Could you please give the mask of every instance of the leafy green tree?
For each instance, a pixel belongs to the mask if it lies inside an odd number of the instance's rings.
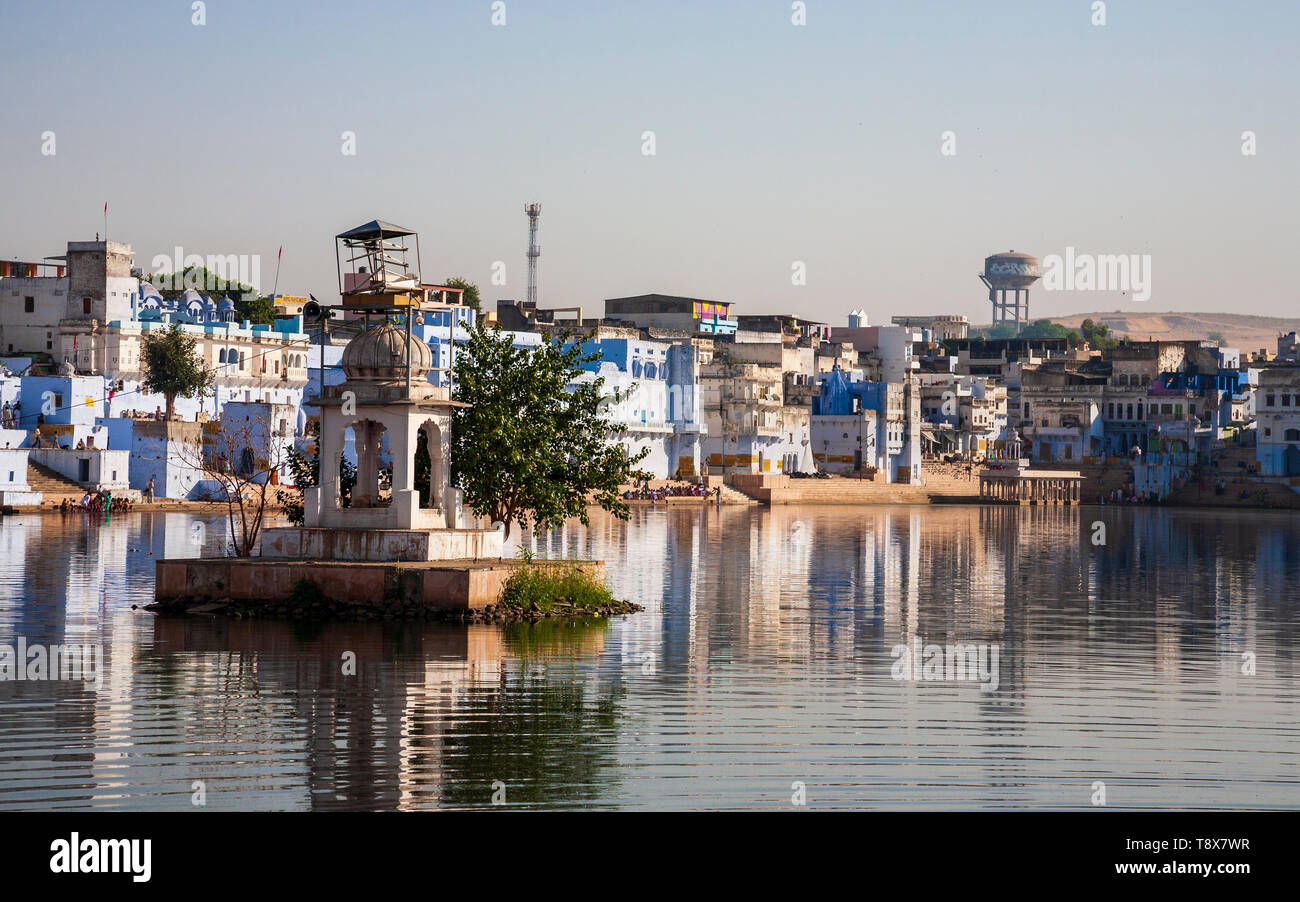
[[[234,298],[236,315],[240,321],[246,320],[254,324],[273,324],[276,312],[270,297],[250,295]]]
[[[1104,324],[1097,323],[1090,319],[1085,319],[1080,326],[1080,331],[1084,340],[1088,342],[1091,348],[1104,351],[1112,350],[1117,347],[1119,343],[1117,339],[1109,333],[1109,327]]]
[[[480,293],[477,285],[461,277],[449,277],[443,281],[443,286],[464,289],[463,303],[471,308],[478,314],[482,314]]]
[[[1004,324],[997,324],[985,328],[972,330],[972,336],[990,340],[1012,338],[1016,337],[1016,331],[1014,325]]]
[[[234,301],[237,318],[257,324],[273,324],[275,312],[271,297],[259,295],[253,287],[236,281],[226,279],[204,267],[188,267],[178,274],[158,272],[149,277],[149,281],[163,297],[175,300],[188,288],[192,287],[218,300],[228,294]]]
[[[142,351],[143,376],[141,384],[143,392],[162,394],[166,401],[166,414],[169,419],[174,413],[175,398],[180,397],[203,397],[211,392],[214,382],[214,373],[206,368],[200,355],[196,352],[197,340],[195,336],[185,333],[179,323],[173,323],[167,330],[145,333]]]
[[[1208,332],[1207,339],[1222,347],[1227,345],[1227,340],[1224,334],[1219,331]]]
[[[1066,338],[1070,346],[1078,345],[1080,338],[1078,333],[1060,324],[1053,322],[1049,319],[1040,319],[1027,324],[1019,335],[1023,338],[1044,339],[1053,339]]]
[[[464,493],[464,503],[477,516],[504,523],[508,535],[515,522],[524,527],[553,528],[572,516],[588,524],[587,505],[593,502],[623,520],[629,517],[629,506],[619,492],[625,482],[650,476],[633,468],[648,454],[646,448],[630,459],[621,446],[608,440],[626,431],[606,416],[607,405],[622,402],[626,393],[604,394],[602,378],[584,382],[571,391],[566,388],[598,354],[584,354],[582,343],[567,332],[538,346],[518,348],[498,324],[489,330],[480,320],[456,358],[454,399],[470,406],[454,410],[451,446],[452,480]]]

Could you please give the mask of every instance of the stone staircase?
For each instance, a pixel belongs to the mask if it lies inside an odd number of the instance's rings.
[[[720,498],[721,502],[725,504],[758,504],[758,501],[746,494],[728,485],[722,484]]]
[[[1232,446],[1222,452],[1215,465],[1194,468],[1185,484],[1170,495],[1174,502],[1191,505],[1221,507],[1300,509],[1300,486],[1291,485],[1289,480],[1275,477],[1262,477],[1249,471],[1256,462],[1255,448]],[[1215,495],[1213,487],[1219,478],[1224,481],[1224,495]],[[1248,495],[1245,499],[1240,498],[1242,491]]]
[[[1126,462],[1119,462],[1104,464],[1085,462],[1070,466],[1062,463],[1033,463],[1032,468],[1038,470],[1056,470],[1077,471],[1085,478],[1081,490],[1081,504],[1096,504],[1100,496],[1108,499],[1111,491],[1123,491],[1133,483],[1134,478],[1132,466]]]
[[[79,500],[85,494],[85,488],[54,470],[33,460],[28,460],[27,481],[32,491],[42,493],[44,502],[58,502],[67,497]]]

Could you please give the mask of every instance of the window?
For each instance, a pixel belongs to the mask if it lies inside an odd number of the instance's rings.
[[[1294,441],[1300,441],[1300,429],[1291,428],[1285,431],[1284,440],[1289,442]]]
[[[27,313],[34,313],[34,306],[35,298],[31,296],[26,296],[24,299],[24,311]]]
[[[92,311],[91,310],[91,306],[92,302],[90,298],[83,298],[83,315],[90,315]]]
[[[1270,393],[1265,396],[1265,406],[1272,407],[1275,403],[1275,394]]]
[[[1287,407],[1291,406],[1291,394],[1282,394],[1281,399],[1281,406]]]

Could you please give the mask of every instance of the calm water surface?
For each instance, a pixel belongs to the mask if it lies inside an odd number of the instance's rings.
[[[82,515],[11,516],[0,521],[0,645],[101,643],[107,660],[102,683],[0,681],[0,809],[69,808],[191,809],[195,781],[204,781],[207,809],[406,809],[489,806],[503,792],[508,807],[787,808],[799,782],[811,808],[1090,808],[1094,781],[1105,782],[1107,806],[1154,808],[1300,807],[1297,607],[1300,590],[1300,519],[1288,514],[1113,508],[1036,509],[954,507],[640,509],[627,524],[602,516],[525,542],[548,557],[602,557],[615,593],[646,605],[646,612],[610,623],[497,627],[398,623],[317,625],[157,617],[132,607],[151,601],[155,559],[219,553],[223,520],[182,514],[135,514],[94,526]],[[985,643],[999,650],[998,687],[991,692],[968,680],[894,680],[892,650],[918,635],[927,643]],[[356,653],[357,675],[341,675],[346,652]],[[1093,545],[1094,521],[1105,523],[1105,545]]]

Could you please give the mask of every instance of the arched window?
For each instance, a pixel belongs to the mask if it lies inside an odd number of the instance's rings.
[[[1296,441],[1300,441],[1300,429],[1291,428],[1285,431],[1284,440],[1289,442]]]
[[[219,351],[219,363],[226,363],[226,351],[224,348]]]
[[[657,371],[656,366],[653,362],[646,364],[645,373],[646,378],[655,380]]]

